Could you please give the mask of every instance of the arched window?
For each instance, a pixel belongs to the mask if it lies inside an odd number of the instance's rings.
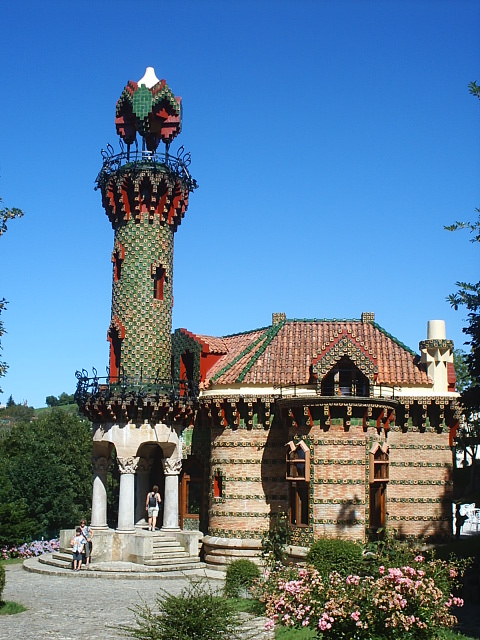
[[[323,379],[321,385],[321,393],[325,396],[344,396],[369,397],[369,380],[352,361],[348,356],[343,356]]]

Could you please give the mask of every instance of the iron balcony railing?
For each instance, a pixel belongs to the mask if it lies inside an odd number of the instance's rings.
[[[140,150],[136,147],[133,151],[129,146],[126,151],[122,143],[122,152],[115,155],[112,145],[108,144],[106,149],[102,149],[103,165],[95,181],[95,189],[101,188],[105,183],[111,174],[123,167],[133,170],[138,169],[167,167],[169,171],[184,182],[191,192],[198,187],[196,180],[191,177],[188,168],[191,162],[191,156],[189,152],[185,152],[183,146],[178,149],[176,156],[169,153],[167,148],[165,153],[152,152],[144,150]]]
[[[152,398],[156,400],[165,399],[174,402],[181,400],[197,401],[199,391],[198,386],[193,381],[171,378],[167,379],[146,377],[142,374],[133,376],[127,375],[122,371],[119,376],[111,376],[99,377],[93,368],[93,376],[89,376],[87,371],[76,371],[77,384],[75,395],[75,399],[78,405],[82,407],[92,400],[101,399],[106,401],[112,398],[143,400]]]
[[[376,385],[370,388],[368,394],[363,390],[360,392],[354,390],[350,387],[339,387],[337,391],[333,388],[324,389],[321,394],[310,386],[292,384],[276,387],[279,391],[281,398],[310,396],[314,396],[318,398],[333,398],[340,400],[348,398],[369,399],[383,399],[394,400],[398,394],[398,388],[386,385]]]

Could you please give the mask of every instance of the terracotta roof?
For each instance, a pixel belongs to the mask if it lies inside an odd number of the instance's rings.
[[[206,336],[197,336],[200,340],[209,344],[211,350],[217,345],[216,353],[225,354],[208,370],[207,377],[214,385],[226,385],[236,383],[270,385],[308,384],[311,376],[311,365],[318,365],[342,339],[342,344],[351,343],[353,350],[369,361],[370,368],[375,371],[377,384],[401,385],[427,385],[431,383],[418,355],[388,333],[374,322],[363,322],[359,320],[287,320],[272,326],[222,338],[214,338]],[[226,350],[221,352],[219,344]]]
[[[224,338],[221,338],[196,334],[195,333],[194,337],[203,343],[208,345],[209,352],[215,354],[228,354],[228,347],[226,346]]]

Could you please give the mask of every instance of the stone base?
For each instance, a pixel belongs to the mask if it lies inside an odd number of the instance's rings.
[[[208,567],[219,569],[226,569],[227,565],[235,560],[242,559],[248,559],[260,566],[262,565],[261,553],[262,549],[260,540],[233,538],[223,538],[212,536],[206,536],[203,538],[204,560]]]
[[[112,529],[94,530],[92,556],[92,562],[96,563],[107,562],[128,562],[143,564],[148,560],[152,560],[154,556],[154,535],[143,528],[137,527],[136,531],[123,533]],[[169,531],[167,535],[173,537],[182,545],[189,556],[199,557],[199,544],[203,534],[198,531],[178,531]],[[74,529],[60,530],[60,550],[65,551],[71,550],[71,540],[75,533]]]

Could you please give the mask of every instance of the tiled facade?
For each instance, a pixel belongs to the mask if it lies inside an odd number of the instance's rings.
[[[287,319],[285,313],[273,313],[271,325],[223,337],[199,335],[182,328],[171,334],[173,291],[173,236],[187,209],[189,194],[195,187],[182,158],[170,159],[168,145],[181,129],[180,99],[148,70],[141,82],[128,82],[117,104],[116,126],[128,152],[106,160],[97,180],[105,210],[115,232],[112,256],[112,312],[108,335],[110,343],[110,379],[104,386],[79,378],[80,406],[94,424],[94,457],[101,462],[94,486],[96,524],[101,529],[106,521],[105,475],[110,453],[114,447],[122,477],[118,531],[134,531],[133,513],[129,513],[133,490],[144,501],[145,487],[165,481],[165,528],[178,529],[177,502],[184,531],[197,527],[203,531],[207,558],[221,564],[238,555],[257,555],[262,536],[270,527],[274,513],[288,513],[293,543],[304,547],[321,535],[362,539],[386,525],[406,535],[448,536],[451,528],[452,462],[451,445],[458,423],[452,343],[443,336],[441,321],[433,321],[427,340],[421,342],[418,355],[378,325],[372,312],[363,313],[360,319]],[[129,150],[139,132],[147,150],[132,161]],[[167,146],[162,160],[154,154],[160,141]],[[128,388],[125,376],[136,383]]]
[[[362,540],[381,523],[406,535],[449,537],[451,530],[452,462],[451,441],[457,425],[458,412],[451,359],[443,364],[450,371],[449,384],[442,394],[432,392],[433,383],[420,357],[375,323],[373,314],[362,314],[362,320],[287,320],[283,314],[273,314],[271,327],[217,339],[177,329],[173,337],[174,363],[187,351],[196,353],[194,375],[201,389],[195,428],[209,431],[211,443],[208,496],[208,541],[214,539],[217,550],[223,539],[227,558],[231,541],[259,540],[269,527],[272,513],[283,512],[292,516],[292,482],[287,479],[286,444],[304,442],[309,452],[309,478],[304,484],[305,512],[301,523],[291,522],[292,542],[303,546],[320,536],[336,536]],[[340,363],[351,370],[364,387],[324,387],[325,381]],[[387,452],[388,477],[373,478],[374,452],[380,446]],[[222,495],[214,495],[217,477],[222,479]],[[381,488],[379,499],[370,495]]]

